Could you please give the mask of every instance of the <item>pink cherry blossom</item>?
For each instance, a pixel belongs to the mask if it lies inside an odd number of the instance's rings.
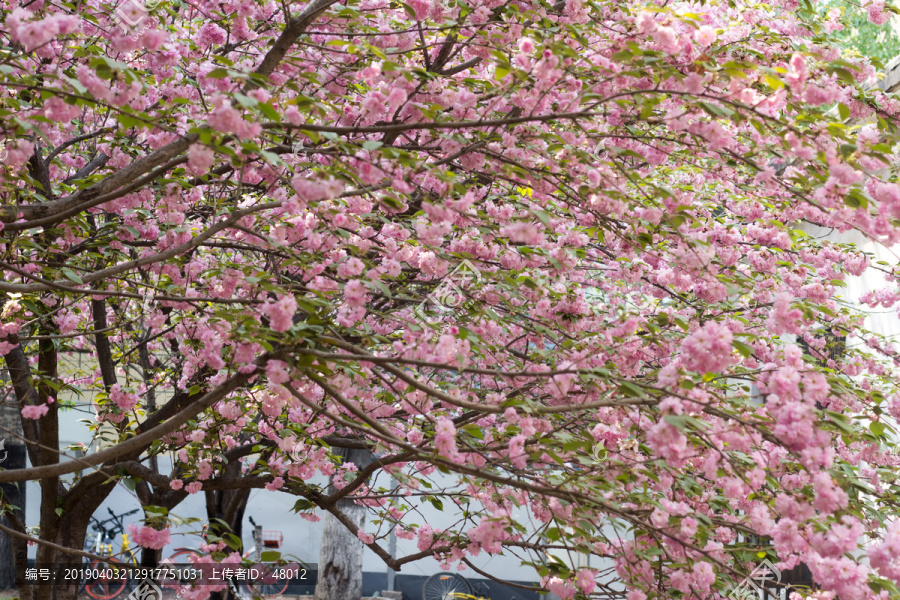
[[[704,48],[708,47],[714,43],[717,37],[715,30],[711,27],[707,25],[702,25],[694,34],[694,39],[700,46]]]
[[[732,361],[732,345],[733,335],[725,324],[710,321],[685,339],[681,346],[681,360],[686,367],[692,370],[700,372],[717,372],[726,368]]]
[[[209,170],[215,160],[215,154],[210,148],[197,144],[192,144],[188,151],[188,163],[193,171],[197,174],[202,174]]]
[[[435,441],[436,448],[441,455],[451,459],[455,458],[457,454],[457,449],[455,436],[457,432],[453,423],[445,417],[439,417],[435,429],[436,434]]]
[[[890,443],[900,411],[900,344],[893,341],[900,296],[891,258],[900,243],[900,187],[894,179],[900,105],[871,59],[847,50],[842,24],[868,19],[874,37],[893,10],[880,0],[810,11],[791,0],[693,5],[635,2],[463,3],[434,0],[288,3],[194,0],[181,7],[146,2],[81,2],[77,11],[42,1],[0,7],[9,48],[4,55],[0,185],[0,350],[8,376],[1,392],[16,410],[33,466],[0,471],[0,484],[39,481],[49,472],[74,485],[35,486],[41,505],[65,508],[31,517],[61,545],[87,534],[88,516],[116,487],[84,470],[86,464],[138,481],[137,496],[166,510],[171,526],[191,502],[232,498],[221,512],[229,528],[241,530],[244,497],[300,495],[299,513],[309,521],[327,517],[370,546],[392,529],[444,570],[483,569],[493,554],[515,555],[535,564],[531,580],[563,598],[596,594],[612,584],[628,600],[715,597],[735,588],[755,566],[734,549],[750,537],[769,539],[782,571],[806,564],[822,597],[882,599],[897,576],[892,475],[900,462]],[[109,444],[66,447],[69,403],[90,402],[93,429]],[[148,523],[132,532],[148,549],[168,541],[165,514],[147,507]],[[201,545],[204,564],[236,564],[242,558],[212,537]],[[190,600],[227,588],[220,582],[181,591]],[[362,530],[340,516],[349,507],[366,517]],[[339,560],[321,543],[323,570]],[[63,585],[45,600],[75,593]]]
[[[41,404],[39,405],[26,405],[21,410],[22,417],[26,419],[36,420],[41,418],[47,414],[49,410],[49,406],[46,404]]]
[[[129,411],[136,406],[139,397],[135,394],[122,389],[119,383],[112,386],[110,393],[110,399],[121,411]]]
[[[273,330],[282,332],[288,330],[293,324],[292,320],[297,310],[298,306],[296,301],[292,295],[285,295],[274,301],[268,301],[262,306],[261,311],[270,321]]]
[[[146,526],[129,525],[128,531],[134,543],[145,548],[154,549],[161,549],[170,543],[170,534],[169,529],[158,530],[154,528]]]

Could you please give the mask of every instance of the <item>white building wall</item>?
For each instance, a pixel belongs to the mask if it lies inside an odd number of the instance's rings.
[[[305,563],[318,563],[323,523],[309,521],[291,511],[298,498],[286,493],[262,489],[251,492],[246,509],[243,531],[245,549],[253,546],[251,517],[266,530],[280,530],[285,537],[280,552]],[[536,581],[534,571],[529,567],[523,567],[519,558],[513,555],[493,556],[483,553],[471,560],[476,566],[500,578],[517,581]],[[60,412],[60,444],[62,448],[74,444],[91,444],[91,433],[86,424],[78,420],[94,416],[87,406],[82,406],[75,409],[67,409]],[[447,529],[457,522],[459,515],[450,502],[444,501],[444,511],[439,511],[428,502],[417,502],[412,499],[407,502],[418,509],[410,512],[411,522],[430,525],[436,529]],[[100,521],[109,517],[109,509],[119,514],[141,507],[136,495],[120,483],[96,512],[95,517]],[[206,519],[205,497],[202,492],[188,497],[171,512],[182,518],[192,517]],[[28,482],[26,489],[26,525],[38,526],[40,506],[40,486],[35,482]],[[189,532],[198,529],[196,525],[173,529],[172,543],[167,549],[167,554],[180,547],[196,548],[200,539]],[[401,574],[428,576],[441,570],[438,562],[430,557],[403,566]],[[385,573],[387,568],[381,559],[369,549],[365,549],[363,559],[363,571]],[[416,540],[397,539],[397,558],[418,553]],[[171,462],[166,456],[159,456],[160,471],[166,474],[171,473]],[[453,478],[436,473],[431,477],[444,485],[453,484]],[[126,517],[126,524],[140,522],[140,513]],[[375,534],[379,533],[371,521],[367,521],[365,531]],[[524,510],[512,516],[527,523],[528,517]],[[470,570],[461,572],[466,577],[481,577]],[[310,482],[325,485],[327,480],[321,478]],[[386,539],[381,545],[387,550],[388,546]],[[387,483],[376,480],[373,486]],[[34,558],[34,548],[30,548],[31,557]],[[315,511],[320,517],[325,511]]]

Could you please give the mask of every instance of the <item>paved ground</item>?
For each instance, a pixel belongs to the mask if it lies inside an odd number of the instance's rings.
[[[267,600],[312,600],[312,595],[283,595],[268,598]],[[16,590],[0,590],[0,600],[17,600],[19,597]],[[178,600],[179,598],[176,591],[163,589],[163,600]],[[128,600],[128,594],[124,592],[113,600]],[[81,594],[78,600],[95,600],[86,594]],[[360,600],[388,600],[383,598],[376,598],[364,597]]]
[[[19,597],[17,590],[0,590],[0,600],[17,600]],[[268,600],[311,600],[311,596],[300,596],[286,595],[271,598]],[[164,592],[162,600],[177,600],[180,598],[175,591],[164,590]],[[128,594],[122,593],[113,600],[128,600]],[[96,600],[85,594],[81,594],[78,600]]]

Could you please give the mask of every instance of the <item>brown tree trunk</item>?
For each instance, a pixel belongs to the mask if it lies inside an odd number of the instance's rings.
[[[211,533],[221,536],[232,533],[242,540],[242,525],[246,504],[250,493],[250,489],[238,489],[236,490],[219,490],[206,492],[207,508],[207,515]],[[225,467],[224,476],[234,477],[239,475],[241,467],[240,461],[233,461]],[[232,600],[234,595],[230,586],[221,592],[213,592],[210,600]],[[220,520],[227,524],[226,528],[213,519]]]
[[[18,406],[13,398],[0,406],[0,439],[3,447],[0,451],[0,468],[5,470],[25,468],[26,464],[26,450],[21,438],[22,430]],[[24,568],[27,564],[27,547],[24,541],[9,536],[0,531],[0,591],[17,587],[16,574],[24,574]],[[0,497],[3,503],[17,507],[12,520],[4,516],[0,517],[0,524],[17,529],[14,523],[25,524],[25,483],[0,484]]]
[[[15,416],[26,442],[25,448],[33,466],[54,465],[59,461],[59,432],[57,390],[41,380],[33,386],[31,368],[21,345],[18,345],[4,356],[16,397]],[[90,516],[116,486],[106,473],[92,472],[79,480],[71,489],[67,490],[58,477],[47,477],[40,480],[40,538],[51,543],[79,550],[83,547]],[[17,583],[22,600],[76,600],[78,584],[30,586],[24,579],[27,553],[25,543],[14,541]],[[82,558],[57,551],[51,546],[39,544],[36,549],[36,562],[44,566],[79,566]],[[38,366],[41,373],[50,380],[57,379],[58,357],[53,340],[42,340],[39,345]],[[53,400],[46,415],[36,420],[23,421],[18,415],[25,404],[44,404],[48,398]],[[19,523],[15,529],[24,530],[24,520],[13,515],[12,521]],[[54,333],[42,328],[41,333]]]
[[[363,543],[333,515],[328,512],[323,519],[324,523],[318,568],[318,579],[315,592],[316,600],[359,600],[362,596],[362,569]],[[349,500],[339,500],[336,508],[358,527],[362,528],[365,521],[365,508]],[[337,453],[360,468],[367,466],[373,460],[369,450],[335,448]]]
[[[59,524],[58,544],[69,548],[78,549],[84,547],[90,517],[96,509],[93,502],[87,505],[83,504],[70,512],[63,515]],[[78,594],[79,582],[67,581],[66,583],[52,586],[53,594],[53,600],[77,600]],[[54,566],[58,566],[77,568],[84,562],[81,557],[63,553],[58,553],[54,561]],[[101,502],[115,486],[111,483],[96,487],[96,493]]]

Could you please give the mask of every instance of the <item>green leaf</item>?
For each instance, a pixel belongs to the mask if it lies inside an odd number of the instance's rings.
[[[663,417],[666,422],[676,427],[680,430],[685,430],[687,423],[687,417],[680,415],[667,414]]]
[[[850,110],[845,104],[841,103],[838,106],[839,112],[841,119],[845,121],[850,118]]]
[[[301,498],[296,501],[292,509],[295,512],[300,512],[309,510],[315,508],[315,505],[308,500]]]
[[[280,560],[282,556],[280,552],[271,550],[261,552],[260,556],[261,562],[276,562]]]
[[[828,410],[823,411],[829,418],[830,422],[846,433],[851,434],[855,433],[854,429],[850,424],[846,416],[840,413]]]
[[[65,267],[61,269],[61,270],[65,277],[74,282],[80,284],[84,283],[81,277],[75,272],[69,268]]]
[[[643,395],[643,390],[638,386],[630,382],[626,381],[621,383],[618,390],[626,396],[631,397],[639,397]]]
[[[244,94],[239,93],[235,93],[234,96],[235,100],[245,108],[252,108],[258,105],[258,101],[257,100]]]
[[[281,160],[280,156],[271,152],[264,150],[259,150],[258,154],[270,164],[277,166],[284,166],[285,163]]]
[[[837,75],[839,79],[848,84],[855,84],[855,78],[853,74],[848,70],[844,68],[826,66],[825,69],[826,72]]]
[[[121,124],[123,128],[141,127],[145,127],[148,125],[143,120],[134,117],[124,112],[119,112],[116,117],[117,121]]]
[[[753,349],[750,345],[744,343],[737,340],[733,340],[732,345],[742,356],[746,358],[752,355]]]
[[[763,76],[763,81],[773,89],[773,90],[777,90],[784,86],[783,81],[771,75],[767,74]]]
[[[258,102],[257,107],[262,114],[268,118],[274,121],[279,122],[281,121],[281,116],[269,103],[263,102]]]
[[[549,221],[550,215],[548,212],[541,210],[533,210],[531,211],[545,226],[549,226]]]
[[[469,424],[460,428],[471,436],[479,440],[484,439],[484,433],[481,427],[474,424]]]
[[[164,507],[151,505],[143,506],[144,513],[149,517],[163,517],[168,514],[168,510]]]
[[[845,198],[845,203],[852,208],[868,207],[870,199],[865,193],[858,189],[855,188],[850,190]]]
[[[379,280],[374,280],[369,282],[382,293],[386,298],[391,299],[392,297],[392,293],[389,287],[383,282]]]
[[[730,117],[735,114],[733,110],[716,104],[700,101],[699,104],[704,110],[712,116]]]
[[[882,422],[878,421],[874,421],[870,423],[869,429],[872,433],[877,436],[883,435],[885,431],[885,426]]]
[[[80,94],[87,95],[87,89],[76,79],[61,75],[61,79],[65,80],[70,85]]]

